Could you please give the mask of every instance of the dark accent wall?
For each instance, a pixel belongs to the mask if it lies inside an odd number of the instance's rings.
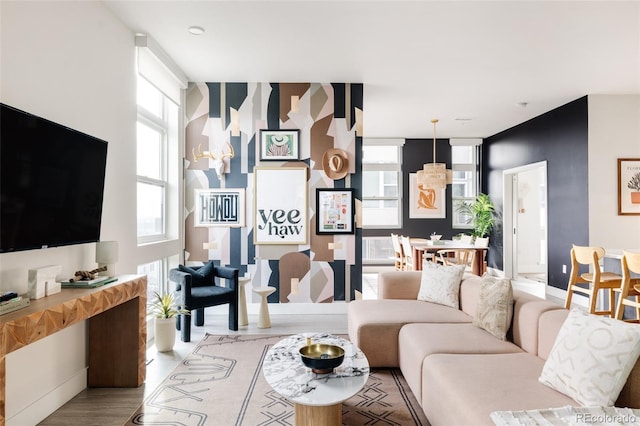
[[[568,274],[562,274],[562,264],[570,265],[570,251],[572,244],[587,245],[589,240],[588,225],[588,114],[587,97],[583,97],[512,128],[485,139],[483,145],[482,192],[490,194],[499,211],[503,209],[503,186],[502,175],[504,170],[547,160],[548,222],[548,279],[549,285],[566,290]],[[489,267],[503,269],[502,223],[499,222],[492,233],[490,249],[487,258]]]

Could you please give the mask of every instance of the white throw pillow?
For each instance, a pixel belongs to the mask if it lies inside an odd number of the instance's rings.
[[[420,289],[418,295],[418,300],[426,301],[444,305],[459,309],[459,290],[462,277],[465,269],[465,265],[446,266],[438,264],[434,262],[423,262],[423,268]]]
[[[505,341],[507,333],[510,327],[513,314],[513,291],[510,279],[490,276],[486,274],[482,278],[479,299],[473,321],[473,325],[482,328],[499,339]]]
[[[635,324],[630,324],[614,319],[592,315],[580,310],[573,309],[559,331],[556,341],[539,377],[540,382],[572,398],[584,406],[613,406],[640,354],[640,327]]]

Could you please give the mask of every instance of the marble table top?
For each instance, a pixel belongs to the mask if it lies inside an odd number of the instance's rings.
[[[325,406],[340,403],[356,394],[365,384],[369,375],[369,365],[366,357],[361,350],[349,341],[343,338],[324,333],[305,333],[285,338],[270,348],[265,357],[263,364],[263,373],[266,380],[275,391],[292,402],[304,405],[317,406]],[[342,347],[345,351],[344,362],[332,372],[327,374],[320,374],[314,373],[302,363],[299,349],[306,345],[307,337],[311,338],[312,343],[320,343],[336,345]]]

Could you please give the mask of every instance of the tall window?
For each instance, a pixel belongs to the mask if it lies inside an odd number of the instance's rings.
[[[452,170],[453,174],[452,193],[452,203],[453,207],[452,218],[452,228],[467,229],[471,228],[470,219],[463,213],[458,212],[459,206],[465,202],[473,202],[478,194],[478,145],[481,140],[473,139],[468,141],[451,139],[452,151]]]
[[[162,240],[167,238],[167,217],[169,180],[168,163],[169,143],[178,144],[178,117],[179,107],[142,76],[139,74],[137,82],[138,115],[137,124],[137,234],[139,243],[144,243]]]
[[[364,228],[400,228],[402,215],[402,181],[401,177],[402,155],[402,148],[403,140],[383,140],[365,139],[363,149],[363,175],[362,216]]]

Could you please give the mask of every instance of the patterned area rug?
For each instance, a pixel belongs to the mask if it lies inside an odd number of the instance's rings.
[[[294,405],[274,391],[265,380],[261,368],[264,357],[269,348],[286,336],[248,335],[206,335],[198,345],[146,400],[128,421],[127,425],[228,425],[294,425]],[[398,369],[372,369],[365,387],[357,394],[343,403],[343,425],[429,425],[423,412]]]

